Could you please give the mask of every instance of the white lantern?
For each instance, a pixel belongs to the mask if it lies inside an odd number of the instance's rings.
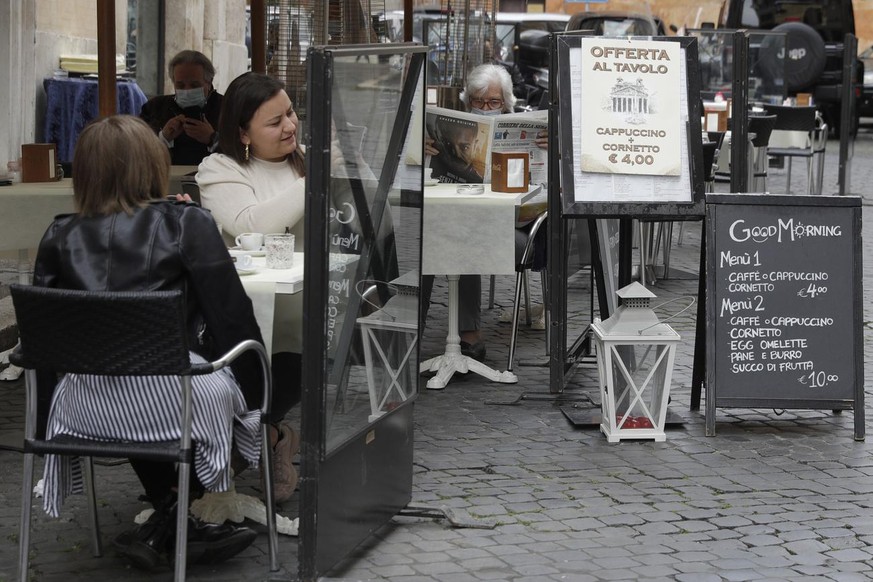
[[[682,339],[669,325],[660,322],[649,306],[650,300],[656,296],[639,283],[635,282],[617,291],[622,304],[612,316],[605,320],[595,319],[591,327],[595,341],[601,396],[601,430],[610,442],[618,442],[623,439],[652,439],[659,442],[667,439],[664,430],[676,345]]]

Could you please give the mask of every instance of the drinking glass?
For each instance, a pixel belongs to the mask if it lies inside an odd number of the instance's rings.
[[[266,267],[272,269],[290,269],[293,265],[295,237],[291,234],[266,234],[265,241]]]

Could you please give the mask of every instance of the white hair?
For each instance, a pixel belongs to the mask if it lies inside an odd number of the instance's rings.
[[[513,112],[516,99],[514,95],[511,77],[503,66],[491,64],[482,64],[471,70],[468,75],[465,90],[460,94],[460,98],[467,108],[471,108],[470,100],[481,95],[494,85],[500,86],[504,102],[504,112]]]

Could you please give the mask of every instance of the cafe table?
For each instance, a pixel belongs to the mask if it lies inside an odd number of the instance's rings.
[[[524,193],[514,194],[491,191],[491,184],[483,184],[482,193],[474,194],[467,191],[464,184],[438,184],[424,189],[422,273],[426,275],[446,275],[448,279],[448,331],[444,353],[420,363],[420,372],[432,371],[437,373],[426,382],[429,389],[443,389],[456,372],[474,372],[490,380],[502,383],[517,383],[517,376],[509,371],[500,372],[461,353],[458,325],[458,279],[460,275],[515,275],[515,231],[519,207],[536,196],[542,188],[537,186]]]
[[[36,249],[46,229],[56,215],[74,212],[72,178],[65,178],[57,181],[43,182],[19,183],[0,187],[0,214],[3,226],[0,230],[0,251],[21,250],[24,254],[23,258],[26,263],[28,249]],[[178,185],[182,176],[196,172],[198,166],[171,166],[169,192],[182,191]]]
[[[293,265],[290,269],[267,269],[264,256],[253,256],[253,268],[245,271],[237,271],[247,295],[251,299],[256,319],[261,330],[267,354],[272,354],[274,341],[279,339],[275,334],[285,334],[296,345],[302,341],[302,295],[298,294],[303,290],[304,268],[304,254],[300,252],[294,254]],[[297,295],[293,298],[281,297]]]

